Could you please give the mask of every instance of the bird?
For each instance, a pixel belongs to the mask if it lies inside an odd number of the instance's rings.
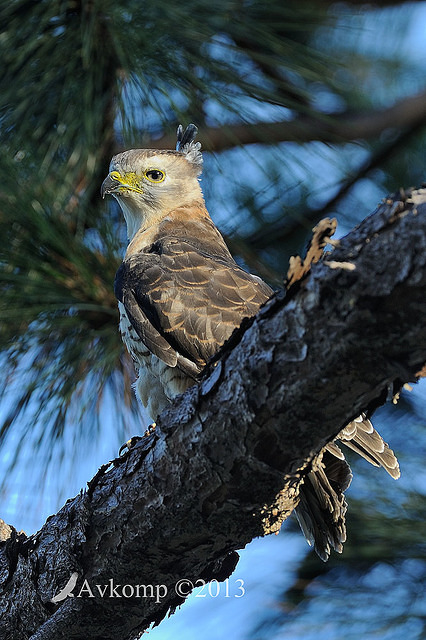
[[[75,587],[77,583],[78,577],[78,572],[73,572],[70,577],[68,581],[62,590],[51,599],[51,602],[55,604],[64,600],[68,597],[74,598],[74,594],[72,592]]]
[[[175,397],[196,383],[207,364],[245,318],[252,318],[274,293],[271,287],[256,275],[250,274],[237,264],[207,210],[200,184],[203,161],[200,142],[195,142],[198,128],[192,124],[178,127],[176,149],[130,149],[114,156],[101,189],[101,196],[111,195],[117,200],[125,218],[129,243],[115,279],[114,288],[119,310],[119,328],[124,343],[134,361],[137,374],[135,393],[154,421]],[[325,562],[333,549],[341,553],[346,537],[345,516],[347,505],[344,493],[352,479],[351,470],[337,441],[327,444],[316,456],[300,487],[296,516],[307,541]],[[363,413],[339,432],[337,439],[358,453],[373,465],[382,467],[394,478],[399,477],[399,464],[394,454]]]

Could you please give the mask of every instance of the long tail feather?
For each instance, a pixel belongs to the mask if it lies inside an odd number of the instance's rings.
[[[342,451],[335,441],[327,444],[313,461],[311,469],[300,488],[299,501],[295,513],[306,539],[322,560],[326,561],[332,549],[340,553],[346,538],[345,516],[347,508],[344,492],[350,485],[352,474]],[[394,453],[384,441],[363,413],[361,416],[350,423],[340,433],[336,439],[355,451],[374,466],[383,467],[395,480],[400,474],[398,462]]]
[[[369,462],[375,466],[381,466],[395,479],[400,478],[400,471],[397,459],[393,451],[374,428],[370,421],[362,414],[361,416],[350,423],[339,433],[338,438],[342,443],[355,451]]]

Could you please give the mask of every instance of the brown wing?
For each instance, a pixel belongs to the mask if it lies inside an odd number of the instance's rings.
[[[148,248],[131,256],[124,261],[117,273],[115,287],[117,297],[124,305],[130,322],[148,349],[171,366],[177,366],[192,376],[201,370],[209,359],[230,336],[233,330],[241,324],[243,318],[255,315],[259,308],[273,292],[262,280],[244,271],[233,261],[210,255],[201,249],[198,242],[171,237],[163,237]]]

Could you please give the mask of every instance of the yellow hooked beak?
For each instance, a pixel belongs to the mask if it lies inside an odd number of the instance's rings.
[[[111,171],[102,184],[101,189],[101,195],[103,199],[108,194],[123,194],[128,191],[132,191],[143,194],[143,191],[140,186],[140,181],[136,173],[132,172],[127,173],[122,177],[118,171]]]

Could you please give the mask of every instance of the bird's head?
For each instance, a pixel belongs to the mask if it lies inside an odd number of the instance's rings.
[[[110,164],[109,173],[101,186],[101,196],[111,194],[116,198],[120,205],[126,220],[129,239],[133,237],[138,229],[147,227],[163,218],[174,209],[203,199],[198,178],[202,169],[202,156],[200,150],[200,143],[193,143],[197,130],[194,125],[189,125],[184,133],[181,126],[178,130],[178,141],[177,150],[134,149],[123,152],[113,157]]]

